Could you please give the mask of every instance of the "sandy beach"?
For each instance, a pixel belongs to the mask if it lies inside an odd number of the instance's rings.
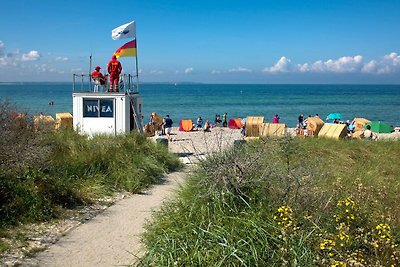
[[[175,153],[180,156],[180,157],[184,163],[189,164],[195,163],[204,158],[208,155],[214,152],[219,152],[228,147],[233,146],[235,140],[243,140],[243,137],[240,132],[240,129],[232,129],[220,127],[213,128],[210,132],[205,132],[202,130],[188,132],[180,131],[178,127],[173,127],[171,136],[172,140],[168,142],[168,147],[170,152]],[[157,136],[150,137],[156,142],[160,140],[156,139],[165,139],[167,136]]]

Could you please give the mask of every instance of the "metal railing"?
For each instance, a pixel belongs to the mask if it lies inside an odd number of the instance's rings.
[[[109,80],[107,75],[106,77],[106,83],[103,85],[96,84],[93,80],[91,75],[83,74],[73,74],[73,93],[85,92],[90,93],[88,92],[97,93],[108,93],[109,85]],[[126,92],[132,94],[140,93],[139,92],[137,81],[137,77],[130,74],[122,74],[119,78],[119,82],[118,86],[119,88],[119,92]],[[95,91],[95,86],[98,86],[98,91]]]

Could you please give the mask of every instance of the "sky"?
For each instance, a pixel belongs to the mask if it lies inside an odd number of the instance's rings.
[[[90,73],[89,59],[91,54],[93,67],[99,65],[104,72],[113,53],[130,39],[112,40],[111,30],[130,21],[136,21],[138,64],[140,82],[254,83],[313,83],[400,84],[400,0],[300,0],[253,1],[223,0],[177,0],[151,0],[87,1],[83,0],[51,1],[14,0],[0,2],[0,82],[55,81],[72,81],[72,74]],[[124,73],[135,73],[135,57],[120,58]]]

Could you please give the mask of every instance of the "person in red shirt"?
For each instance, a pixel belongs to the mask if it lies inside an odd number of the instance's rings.
[[[95,81],[94,91],[97,92],[98,92],[99,85],[104,86],[106,82],[106,78],[100,71],[101,67],[100,66],[96,66],[95,68],[95,72],[94,70],[91,75],[93,80]]]
[[[274,124],[278,124],[279,123],[279,119],[280,119],[277,113],[273,118],[273,122]]]
[[[122,70],[122,66],[120,62],[118,61],[116,56],[114,54],[108,64],[108,72],[110,75],[110,92],[113,92],[113,86],[115,89],[115,92],[119,92],[118,85],[119,80],[119,76]]]

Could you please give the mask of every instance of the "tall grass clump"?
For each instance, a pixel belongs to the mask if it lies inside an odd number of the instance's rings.
[[[177,157],[168,153],[167,149],[152,142],[141,135],[135,133],[113,137],[107,136],[97,136],[90,138],[77,134],[74,130],[65,129],[58,131],[54,131],[54,127],[37,127],[29,115],[18,113],[10,104],[2,102],[0,108],[0,227],[14,225],[22,223],[48,220],[60,216],[63,210],[88,203],[107,194],[117,191],[127,191],[135,193],[152,184],[157,183],[162,175],[166,172],[180,168],[181,164]]]
[[[400,198],[397,193],[400,188],[400,165],[392,163],[400,161],[399,142],[340,141],[313,139],[304,140],[285,138],[259,140],[208,158],[203,162],[176,199],[167,205],[156,215],[154,223],[150,224],[143,238],[148,252],[140,261],[139,265],[162,266],[397,266],[399,253],[400,208],[397,204]]]

